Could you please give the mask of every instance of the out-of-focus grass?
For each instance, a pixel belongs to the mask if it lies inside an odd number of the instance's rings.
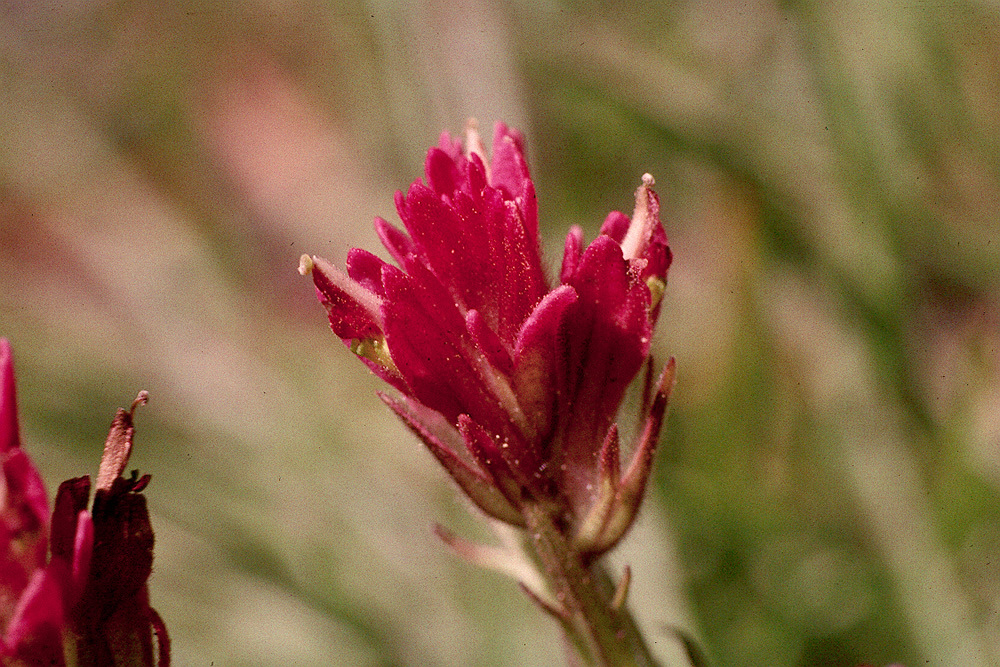
[[[433,520],[487,540],[428,457],[373,396],[377,384],[329,333],[307,283],[294,273],[302,251],[341,260],[350,245],[376,248],[371,216],[393,217],[391,194],[419,175],[422,155],[441,129],[460,130],[467,116],[505,120],[527,131],[549,263],[556,264],[567,225],[577,222],[592,236],[609,208],[630,209],[630,194],[644,171],[655,175],[675,256],[655,349],[678,357],[679,379],[648,513],[624,550],[635,571],[634,601],[657,644],[672,642],[668,624],[690,628],[717,665],[989,665],[1000,661],[1000,501],[1000,243],[999,238],[1000,32],[996,7],[988,3],[443,3],[209,3],[149,2],[8,3],[0,23],[0,333],[14,342],[25,440],[49,483],[94,469],[112,412],[145,387],[153,400],[139,412],[136,466],[155,475],[149,491],[158,543],[151,595],[170,626],[178,664],[543,665],[562,659],[556,629],[507,582],[457,562],[429,532]]]

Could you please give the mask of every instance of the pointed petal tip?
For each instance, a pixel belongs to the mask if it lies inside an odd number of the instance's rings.
[[[357,338],[363,339],[376,337],[384,331],[384,323],[382,313],[382,297],[375,293],[323,258],[303,255],[300,261],[300,271],[305,271],[304,275],[311,275],[321,304],[327,311],[331,327],[337,336],[346,340]]]
[[[656,182],[650,173],[644,173],[641,179],[643,183],[635,190],[635,206],[628,231],[621,243],[624,258],[631,260],[641,258],[652,238],[654,228],[659,224],[659,203],[655,192],[651,188]]]

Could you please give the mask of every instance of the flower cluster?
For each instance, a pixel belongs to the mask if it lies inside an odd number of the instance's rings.
[[[0,502],[0,666],[169,665],[169,644],[164,624],[149,604],[147,581],[152,569],[153,535],[143,491],[151,477],[121,477],[131,451],[134,429],[132,419],[135,408],[149,398],[142,391],[128,411],[120,409],[112,422],[99,469],[93,503],[89,509],[90,477],[69,479],[60,485],[51,516],[44,485],[28,454],[21,448],[11,350],[7,339],[0,339],[0,459],[4,484]]]
[[[608,550],[625,534],[637,513],[649,472],[673,378],[673,360],[654,384],[649,347],[671,259],[651,176],[644,174],[631,218],[616,211],[606,217],[599,236],[587,246],[579,227],[568,233],[558,283],[554,287],[545,275],[539,248],[537,204],[519,133],[498,122],[494,132],[491,160],[471,123],[464,144],[445,133],[426,158],[426,182],[416,181],[394,201],[406,232],[377,217],[374,225],[395,266],[360,248],[349,251],[345,273],[319,257],[302,256],[299,272],[311,275],[333,330],[373,372],[399,391],[381,398],[419,437],[473,502],[490,516],[523,527],[526,507],[543,505],[557,515],[578,552],[596,556]],[[622,470],[616,418],[627,385],[647,366],[641,425],[631,462]]]

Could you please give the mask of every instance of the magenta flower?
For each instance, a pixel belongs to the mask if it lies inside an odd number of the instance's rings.
[[[169,665],[169,643],[163,621],[149,605],[147,581],[152,568],[153,534],[144,496],[140,493],[149,482],[149,476],[121,478],[131,450],[134,409],[148,398],[142,391],[128,411],[119,410],[112,424],[101,461],[93,504],[89,511],[90,479],[86,476],[64,481],[59,488],[50,521],[44,484],[30,460],[21,448],[10,345],[6,339],[0,339],[0,450],[6,487],[0,508],[0,629],[0,665],[94,666],[101,665]]]
[[[345,273],[321,258],[303,256],[299,272],[310,273],[333,330],[372,371],[398,390],[400,396],[380,396],[425,444],[474,503],[491,517],[524,527],[526,507],[542,505],[558,515],[577,551],[596,557],[622,538],[636,515],[650,470],[673,376],[672,359],[652,392],[650,344],[671,257],[651,176],[643,176],[631,219],[616,211],[607,216],[599,236],[586,247],[579,227],[568,232],[558,284],[553,286],[545,275],[539,249],[536,195],[523,154],[522,135],[499,122],[495,128],[491,161],[472,126],[464,145],[447,134],[426,154],[426,182],[414,181],[406,194],[396,192],[396,208],[406,232],[377,217],[375,227],[395,266],[360,248],[349,251]],[[616,416],[626,387],[648,363],[641,427],[630,464],[622,472]]]

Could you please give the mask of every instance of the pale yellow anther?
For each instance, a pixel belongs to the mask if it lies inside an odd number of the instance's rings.
[[[351,351],[358,356],[367,359],[384,368],[394,373],[399,373],[392,358],[387,344],[384,337],[381,336],[376,338],[358,339],[353,339],[350,346]]]
[[[646,283],[650,293],[650,302],[649,309],[652,311],[658,306],[665,292],[666,285],[665,281],[654,275],[652,275],[647,278]]]

